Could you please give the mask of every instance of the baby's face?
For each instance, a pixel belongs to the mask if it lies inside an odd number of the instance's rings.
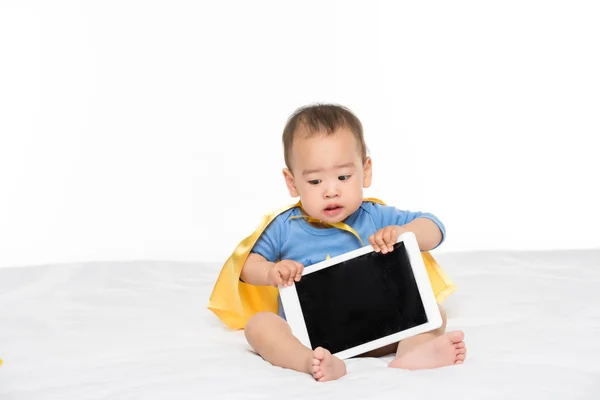
[[[368,157],[363,164],[357,141],[351,131],[346,128],[341,128],[331,135],[324,134],[305,139],[296,139],[293,144],[291,154],[291,165],[292,171],[285,169],[284,174],[290,195],[294,197],[300,197],[304,210],[311,216],[325,222],[331,223],[343,221],[361,206],[363,198],[363,187],[369,187],[371,182],[371,161]]]

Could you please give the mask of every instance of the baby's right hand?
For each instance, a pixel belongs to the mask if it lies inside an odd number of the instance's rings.
[[[284,287],[291,286],[295,280],[297,283],[301,278],[304,267],[302,264],[291,260],[283,260],[276,263],[269,268],[267,275],[269,285],[277,287],[280,286]]]

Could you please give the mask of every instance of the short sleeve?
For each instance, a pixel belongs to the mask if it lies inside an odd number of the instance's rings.
[[[376,203],[372,203],[369,211],[372,215],[378,229],[379,229],[392,225],[397,225],[402,226],[412,221],[417,218],[426,218],[432,220],[439,228],[442,234],[442,239],[438,245],[444,242],[446,235],[445,225],[433,214],[417,211],[410,212],[412,211],[401,210],[391,206],[386,206]]]
[[[280,258],[282,243],[282,223],[281,218],[277,218],[271,222],[263,232],[256,242],[251,251],[251,253],[255,253],[260,255],[270,262],[277,262]]]

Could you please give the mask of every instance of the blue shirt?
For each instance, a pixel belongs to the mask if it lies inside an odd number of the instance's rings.
[[[295,207],[282,213],[275,218],[264,231],[255,244],[251,252],[259,254],[269,261],[274,262],[287,259],[299,262],[307,268],[330,257],[334,257],[362,247],[361,243],[352,233],[336,228],[317,228],[310,225],[305,218],[290,218],[294,216],[303,216],[299,207]],[[391,206],[386,206],[371,202],[363,202],[359,209],[347,218],[344,222],[356,231],[365,245],[369,245],[368,238],[378,230],[391,225],[404,225],[418,218],[428,218],[437,224],[442,234],[441,244],[445,239],[446,234],[444,226],[439,219],[430,213],[403,211]],[[280,303],[279,314],[284,317]]]

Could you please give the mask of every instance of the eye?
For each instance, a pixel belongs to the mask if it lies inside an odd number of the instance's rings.
[[[321,181],[320,179],[317,179],[309,181],[309,184],[314,185],[316,185],[320,183]]]
[[[350,175],[341,175],[343,176],[339,176],[338,179],[341,181],[345,181],[349,179],[350,177]]]

